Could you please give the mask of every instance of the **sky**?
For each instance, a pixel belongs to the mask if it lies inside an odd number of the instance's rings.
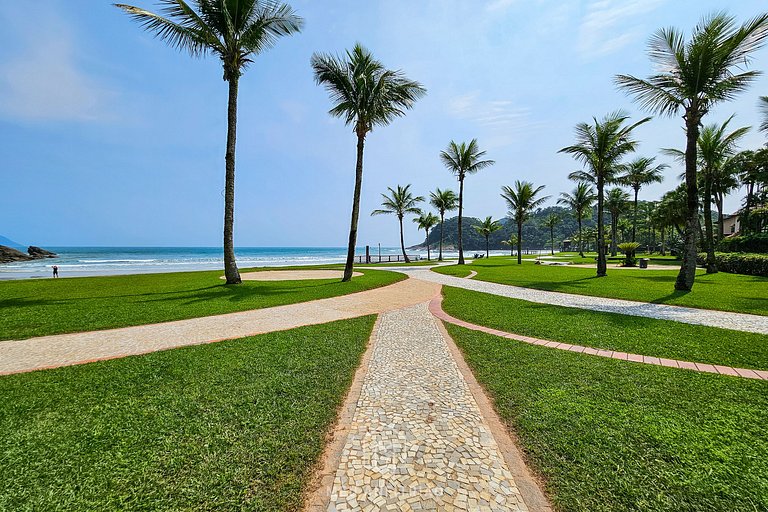
[[[476,139],[495,164],[465,181],[465,216],[501,218],[507,214],[499,189],[520,179],[543,185],[552,205],[560,193],[575,187],[566,177],[580,165],[558,150],[573,143],[574,125],[622,108],[635,120],[645,116],[612,82],[617,73],[646,76],[653,71],[646,52],[649,36],[660,27],[675,26],[688,32],[702,16],[722,8],[723,1],[701,0],[472,0],[293,1],[289,2],[305,20],[305,29],[257,57],[240,82],[237,163],[235,243],[240,246],[345,246],[348,234],[355,166],[355,135],[341,120],[329,116],[330,101],[325,89],[315,84],[309,63],[313,52],[340,53],[359,41],[389,68],[400,70],[426,87],[427,93],[406,116],[367,135],[358,245],[396,246],[399,240],[396,218],[370,215],[388,186],[411,184],[414,192],[425,197],[437,187],[458,189],[455,179],[441,164],[438,153],[450,142]],[[38,0],[6,3],[0,13],[0,179],[0,233],[23,244],[58,246],[218,246],[222,237],[227,85],[216,57],[196,59],[166,46],[109,3],[99,0]],[[638,156],[654,156],[664,147],[685,147],[681,118],[656,118],[637,129]],[[734,127],[759,125],[758,96],[768,94],[768,77],[763,76],[736,100],[716,107],[704,123],[721,122],[735,112]],[[671,163],[663,183],[641,190],[641,199],[654,200],[677,185],[681,166],[660,155],[659,161]],[[729,12],[742,21],[766,9],[763,1],[728,2]],[[756,149],[765,143],[765,135],[753,129],[742,141],[742,149]],[[406,222],[406,245],[424,240],[413,223]],[[756,52],[753,69],[766,69],[768,48]],[[741,200],[736,193],[726,200],[726,209],[733,212]],[[135,5],[151,9],[158,5],[152,0],[135,0]]]

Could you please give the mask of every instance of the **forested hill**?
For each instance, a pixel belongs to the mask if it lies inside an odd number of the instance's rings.
[[[544,219],[552,212],[557,213],[563,221],[554,229],[556,249],[559,242],[574,235],[578,229],[577,220],[571,215],[570,210],[560,207],[554,206],[541,209],[532,214],[530,219],[523,225],[523,249],[542,249],[549,248],[550,240],[549,229],[542,225]],[[485,239],[474,230],[471,226],[480,224],[480,219],[469,217],[463,217],[463,242],[465,250],[485,250]],[[504,227],[490,236],[490,249],[510,249],[501,243],[502,240],[508,239],[510,235],[516,234],[516,225],[509,217],[499,220]],[[445,220],[444,233],[444,247],[456,248],[458,240],[458,216]],[[430,231],[429,242],[432,247],[437,247],[440,234],[440,225],[438,224]],[[585,219],[583,223],[584,227],[594,226],[595,222],[591,219]],[[413,248],[422,248],[425,244],[419,244]]]

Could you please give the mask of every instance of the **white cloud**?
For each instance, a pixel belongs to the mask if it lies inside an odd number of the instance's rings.
[[[639,29],[639,24],[635,22],[636,18],[657,8],[667,0],[593,0],[587,7],[587,13],[583,18],[579,28],[578,49],[585,58],[592,58],[613,53],[641,37],[645,32]]]
[[[518,1],[516,0],[493,0],[487,4],[486,9],[488,11],[496,11],[505,10]]]
[[[506,100],[493,100],[487,101],[478,99],[479,94],[475,92],[451,98],[448,103],[448,112],[456,118],[472,121],[479,125],[492,127],[503,126],[507,127],[529,125],[527,121],[531,111],[527,108],[516,107],[512,101]]]

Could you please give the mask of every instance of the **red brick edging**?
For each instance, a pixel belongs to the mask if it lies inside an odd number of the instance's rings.
[[[469,329],[526,343],[602,357],[675,368],[760,380],[768,380],[768,371],[747,369],[677,360],[599,349],[524,336],[470,323],[451,316],[442,309],[442,296],[437,296],[430,301],[429,310],[435,317],[443,321]]]

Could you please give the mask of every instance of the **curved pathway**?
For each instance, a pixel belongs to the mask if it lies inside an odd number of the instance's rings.
[[[400,270],[419,280],[490,294],[540,303],[612,313],[653,318],[768,335],[768,316],[709,310],[608,298],[547,291],[449,276],[426,270],[410,268]]]

